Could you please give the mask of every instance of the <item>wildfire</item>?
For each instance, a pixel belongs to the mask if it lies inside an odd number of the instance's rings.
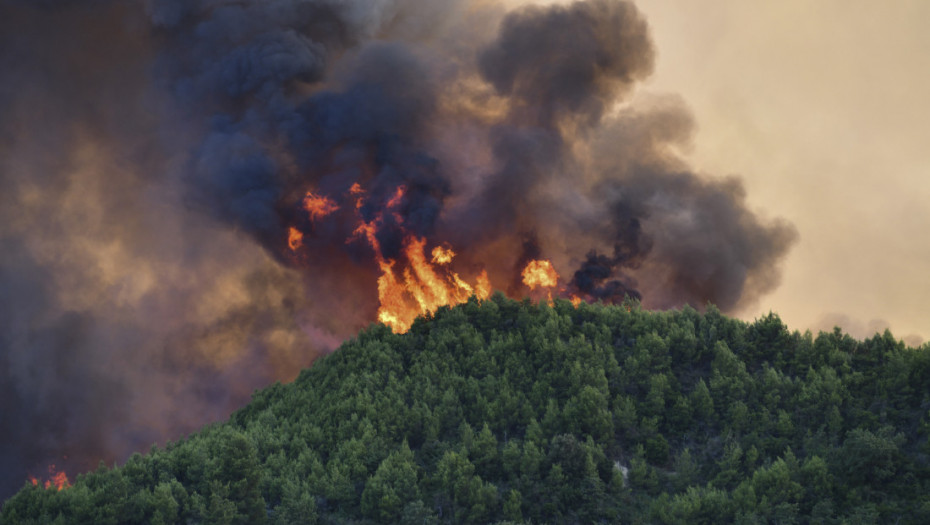
[[[474,286],[466,282],[455,272],[448,268],[454,254],[451,250],[442,248],[432,250],[433,261],[426,260],[426,240],[411,235],[405,239],[404,253],[407,264],[401,271],[397,271],[398,261],[379,259],[379,264],[382,274],[378,280],[378,289],[380,304],[378,312],[378,320],[387,325],[396,333],[406,332],[417,316],[436,311],[440,306],[460,304],[466,301],[471,295],[475,295],[480,299],[486,299],[490,294],[490,283],[486,272],[482,271],[477,278]]]
[[[62,471],[60,472],[56,471],[55,465],[53,464],[48,467],[49,478],[42,485],[46,489],[54,488],[59,491],[69,488],[71,485],[66,473]],[[40,486],[40,480],[33,476],[29,476],[29,480],[33,486]]]
[[[486,270],[481,269],[471,282],[458,274],[453,268],[456,253],[449,244],[441,244],[430,247],[427,238],[406,231],[402,238],[402,248],[397,258],[384,256],[378,234],[386,222],[394,227],[406,228],[403,210],[406,186],[398,186],[376,214],[362,217],[361,210],[370,197],[365,188],[355,182],[341,198],[353,203],[356,210],[357,224],[347,243],[362,241],[370,247],[380,273],[377,282],[379,305],[376,318],[397,333],[406,332],[418,316],[434,312],[442,306],[450,306],[466,302],[472,295],[483,301],[491,295],[492,287]],[[557,285],[559,277],[549,260],[535,260],[528,264],[522,274],[524,282],[531,290],[546,288],[551,302],[551,289]],[[327,197],[308,192],[302,202],[303,208],[309,213],[312,220],[320,220],[339,209],[341,204]],[[289,230],[288,245],[292,251],[303,245],[303,233],[292,226]]]
[[[377,319],[398,333],[407,331],[417,316],[436,311],[440,306],[464,303],[472,294],[483,300],[490,296],[491,286],[486,272],[482,271],[478,276],[474,285],[469,284],[450,268],[456,253],[449,246],[436,246],[430,251],[431,259],[427,260],[426,239],[411,235],[404,237],[402,261],[383,257],[376,233],[383,220],[382,216],[378,216],[367,222],[360,220],[353,237],[365,239],[374,252],[381,274],[377,283],[380,306],[377,313]],[[391,213],[397,223],[403,224],[403,218],[397,209],[402,203],[406,190],[405,186],[399,186],[386,204],[382,213]],[[358,196],[364,194],[364,190],[356,184],[352,186],[349,193]],[[358,197],[357,208],[361,207],[364,197]]]
[[[522,272],[523,283],[532,290],[540,287],[549,288],[556,286],[558,281],[559,276],[549,260],[533,260],[528,263]]]
[[[456,255],[454,251],[450,248],[442,246],[438,246],[433,249],[432,254],[432,262],[436,264],[449,264]]]
[[[490,281],[486,271],[482,269],[482,272],[477,276],[475,286],[475,295],[480,299],[485,299],[490,297],[492,289]]]
[[[538,288],[545,288],[547,300],[551,305],[553,301],[552,294],[552,288],[556,286],[558,282],[559,276],[549,260],[531,260],[524,268],[522,272],[523,282],[532,292]]]
[[[303,200],[303,208],[309,213],[311,220],[317,220],[338,210],[339,206],[332,200],[324,196],[320,196],[308,191]]]

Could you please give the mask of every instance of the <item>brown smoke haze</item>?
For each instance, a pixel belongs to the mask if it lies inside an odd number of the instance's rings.
[[[755,306],[741,310],[748,320],[775,310],[792,329],[830,329],[837,324],[860,338],[888,328],[913,345],[930,337],[930,243],[926,233],[930,228],[930,151],[926,146],[930,131],[930,53],[930,34],[923,25],[930,15],[930,3],[919,0],[880,2],[831,0],[763,2],[716,0],[710,3],[641,0],[637,3],[649,20],[658,53],[655,74],[644,83],[643,90],[679,92],[692,110],[700,128],[686,157],[693,166],[711,173],[740,173],[746,186],[748,206],[791,219],[802,235],[784,265],[782,285]]]
[[[519,273],[530,260],[548,259],[561,276],[554,295],[612,302],[636,297],[649,309],[715,303],[726,312],[743,312],[779,286],[782,261],[799,237],[793,225],[750,208],[742,178],[700,173],[687,161],[696,122],[680,97],[638,92],[656,68],[657,49],[645,17],[631,2],[590,0],[561,5],[518,7],[478,1],[263,0],[1,1],[0,6],[0,351],[0,498],[52,463],[74,473],[188,433],[244,404],[252,391],[276,380],[285,381],[380,315],[379,284],[426,279],[416,259],[430,249],[455,250],[442,275],[489,283],[514,297],[530,293]]]

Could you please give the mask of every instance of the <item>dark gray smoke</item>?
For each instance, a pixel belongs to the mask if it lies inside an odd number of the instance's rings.
[[[314,302],[298,272],[285,268],[241,234],[190,206],[188,160],[204,138],[198,127],[174,116],[176,104],[153,84],[152,72],[161,55],[141,6],[122,3],[50,2],[37,6],[28,2],[1,2],[0,11],[0,237],[0,499],[22,486],[28,475],[43,477],[52,463],[72,476],[103,461],[110,463],[167,438],[176,439],[208,422],[224,418],[255,390],[277,379],[288,379],[336,341],[325,337],[341,327],[310,318]]]
[[[0,362],[0,498],[53,463],[72,473],[186,433],[244,403],[253,389],[288,378],[376,316],[378,267],[370,240],[356,231],[360,223],[372,224],[380,256],[404,268],[403,243],[412,236],[456,250],[456,270],[468,278],[486,268],[494,286],[521,295],[519,272],[529,259],[550,258],[564,279],[560,294],[616,303],[629,295],[656,309],[711,301],[727,312],[743,307],[778,285],[778,265],[797,236],[788,223],[763,220],[748,209],[739,180],[694,174],[675,152],[693,133],[689,112],[674,99],[633,96],[638,82],[651,74],[655,52],[644,19],[631,2],[594,0],[512,11],[469,0],[153,0],[36,3],[0,0]],[[311,216],[303,207],[308,191],[334,204],[324,216]],[[293,250],[288,244],[295,230],[302,240]]]
[[[605,112],[622,95],[626,94],[635,82],[650,75],[653,65],[653,51],[646,24],[632,3],[603,0],[593,0],[548,8],[529,7],[509,15],[502,21],[498,37],[482,50],[478,58],[479,71],[484,78],[500,95],[508,97],[512,103],[510,118],[516,122],[552,129],[564,121],[577,121],[586,126],[597,125]]]

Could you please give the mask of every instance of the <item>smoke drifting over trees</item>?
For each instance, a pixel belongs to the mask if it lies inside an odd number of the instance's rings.
[[[30,3],[0,0],[0,280],[0,410],[5,430],[0,440],[0,497],[52,462],[81,470],[200,426],[244,402],[251,391],[276,379],[289,379],[321,353],[375,318],[379,269],[375,258],[399,259],[409,235],[456,250],[456,269],[467,277],[485,269],[493,286],[504,289],[516,280],[527,240],[564,275],[564,294],[615,302],[630,294],[654,309],[712,302],[731,312],[777,286],[780,262],[797,236],[790,224],[762,219],[747,208],[740,180],[695,174],[675,152],[694,131],[688,111],[674,97],[639,97],[631,103],[635,85],[651,73],[655,54],[646,22],[632,3],[604,0],[506,11],[480,1],[169,0]],[[311,216],[304,207],[308,191],[333,203],[325,216]],[[359,223],[372,225],[375,245],[357,233]],[[300,235],[299,249],[288,246],[293,231]]]

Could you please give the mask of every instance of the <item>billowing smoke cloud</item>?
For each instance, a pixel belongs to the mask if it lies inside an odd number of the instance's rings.
[[[36,7],[25,2],[0,4],[0,208],[0,498],[21,487],[27,475],[42,476],[50,463],[71,474],[121,459],[158,441],[178,438],[244,403],[254,389],[295,376],[319,351],[334,347],[333,328],[321,317],[311,318],[315,300],[296,271],[282,266],[257,245],[190,205],[187,164],[192,146],[202,140],[200,132],[169,116],[174,103],[152,86],[151,71],[158,58],[153,39],[138,37],[148,24],[140,8],[114,3],[51,3]]]
[[[790,224],[763,220],[748,209],[740,180],[696,174],[676,154],[694,130],[688,111],[675,98],[633,96],[637,83],[650,75],[655,57],[646,22],[631,2],[595,0],[505,12],[483,1],[169,0],[26,3],[0,0],[0,308],[0,472],[0,497],[52,462],[78,471],[192,430],[242,404],[252,390],[277,379],[287,380],[320,353],[376,318],[379,279],[386,265],[402,279],[411,239],[455,250],[455,270],[469,280],[485,270],[493,286],[522,295],[519,272],[528,259],[549,258],[564,278],[558,294],[612,302],[631,296],[656,309],[712,301],[728,312],[742,307],[778,285],[778,265],[797,236]]]

